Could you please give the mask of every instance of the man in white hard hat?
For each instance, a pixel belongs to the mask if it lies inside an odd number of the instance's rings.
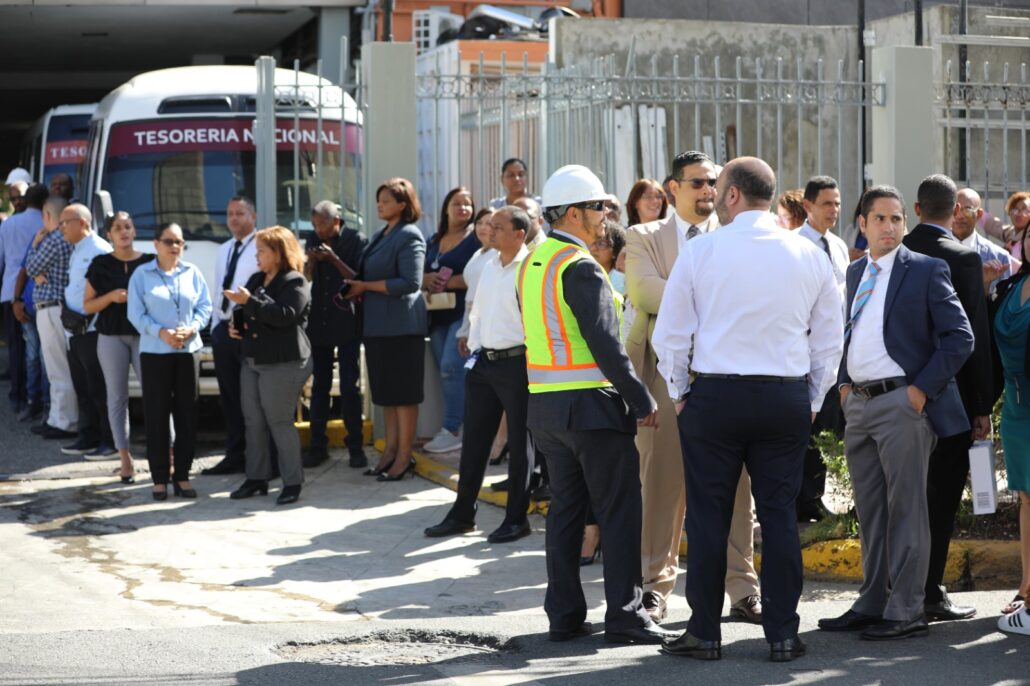
[[[548,463],[552,493],[546,536],[548,583],[545,600],[550,641],[564,641],[593,633],[585,619],[587,610],[579,575],[579,554],[587,508],[591,508],[601,527],[606,599],[605,638],[608,642],[657,644],[674,635],[655,625],[642,606],[640,553],[641,503],[638,454],[633,441],[637,426],[655,426],[658,405],[634,373],[619,337],[620,319],[617,299],[606,274],[587,249],[603,232],[607,195],[599,179],[587,168],[571,164],[554,172],[542,190],[545,217],[552,227],[551,235],[524,261],[516,281],[525,335],[529,395],[527,424]]]
[[[23,183],[27,185],[32,183],[33,180],[31,175],[25,168],[17,167],[10,171],[5,181],[5,185],[10,186],[17,182]]]

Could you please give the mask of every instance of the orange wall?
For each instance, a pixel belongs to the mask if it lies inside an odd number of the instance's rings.
[[[488,4],[500,7],[513,6],[519,7],[534,6],[544,8],[548,7],[567,6],[569,0],[479,0],[473,1],[457,0],[396,0],[393,15],[393,37],[396,42],[407,42],[412,40],[413,12],[437,7],[448,6],[450,12],[466,17],[473,9],[482,4]],[[622,0],[593,0],[593,11],[584,16],[616,18],[622,15]],[[382,32],[383,18],[381,7],[377,8],[377,31],[379,40],[383,39]]]

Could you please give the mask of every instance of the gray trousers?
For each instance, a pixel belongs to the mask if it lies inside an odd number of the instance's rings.
[[[926,487],[929,456],[936,442],[936,436],[926,416],[915,411],[908,399],[906,387],[869,399],[849,392],[844,404],[846,422],[845,451],[854,488],[857,513],[859,518],[864,581],[853,609],[863,614],[881,616],[888,621],[910,620],[923,614],[924,586],[929,564],[930,540]]]
[[[98,334],[97,354],[104,378],[106,389],[107,412],[115,448],[122,450],[129,449],[129,438],[130,424],[128,408],[129,400],[128,377],[130,365],[135,371],[137,379],[141,379],[140,364],[139,336],[114,336]]]
[[[301,485],[305,479],[301,458],[299,434],[294,424],[297,402],[304,384],[313,371],[310,358],[293,362],[270,364],[255,364],[253,358],[246,358],[241,369],[241,402],[246,432],[246,474],[248,479],[269,480],[273,475],[269,444],[269,434],[275,443],[278,453],[278,464],[284,486]]]

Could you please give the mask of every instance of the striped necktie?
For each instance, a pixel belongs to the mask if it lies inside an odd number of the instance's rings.
[[[700,234],[700,229],[695,225],[691,225],[686,233],[686,237],[688,241],[693,238]]]
[[[851,309],[851,316],[845,327],[844,339],[848,339],[863,309],[870,299],[876,283],[877,276],[883,269],[874,262],[870,262],[869,267],[869,276],[860,285]]]

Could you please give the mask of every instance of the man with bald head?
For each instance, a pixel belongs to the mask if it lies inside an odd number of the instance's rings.
[[[721,655],[720,617],[724,601],[727,542],[737,485],[744,466],[750,476],[763,536],[763,563],[761,571],[762,623],[772,661],[789,661],[804,654],[806,648],[798,636],[798,609],[803,571],[795,510],[811,423],[834,381],[843,350],[843,315],[838,287],[830,261],[816,244],[780,229],[769,210],[775,193],[775,176],[768,164],[758,158],[742,157],[728,163],[717,180],[715,208],[723,228],[687,242],[670,275],[660,305],[652,341],[658,360],[658,371],[665,379],[678,416],[687,491],[692,499],[686,515],[688,546],[686,596],[693,613],[683,636],[662,646],[665,654],[717,660]]]
[[[952,229],[955,238],[963,245],[978,253],[982,261],[985,292],[989,297],[993,295],[995,287],[1000,280],[1017,272],[1021,262],[1005,250],[993,243],[975,230],[984,214],[980,195],[971,188],[958,189]]]

